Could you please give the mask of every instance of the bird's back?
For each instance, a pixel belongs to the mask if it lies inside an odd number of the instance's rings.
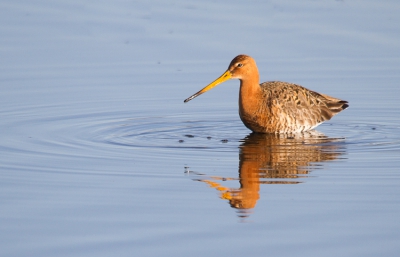
[[[309,90],[301,86],[291,83],[275,81],[263,82],[260,86],[262,90],[262,102],[260,102],[257,113],[249,124],[250,126],[255,125],[251,128],[254,132],[254,128],[259,132],[275,133],[300,132],[314,128],[323,122],[330,119],[335,115],[349,106],[348,102]]]

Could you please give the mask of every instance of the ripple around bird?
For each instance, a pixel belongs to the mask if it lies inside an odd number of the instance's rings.
[[[43,117],[32,115],[18,111],[13,112],[14,117],[26,117],[22,119],[15,118],[9,121],[3,134],[7,139],[2,146],[16,153],[28,152],[35,155],[46,154],[89,156],[93,157],[120,158],[145,155],[150,156],[166,155],[172,157],[189,150],[194,151],[200,151],[204,150],[218,152],[224,151],[235,152],[248,134],[250,133],[235,116],[230,117],[214,115],[208,119],[206,114],[202,115],[203,119],[194,118],[186,115],[172,115],[140,117],[125,111],[107,112],[88,112],[77,115],[58,116],[54,112]],[[364,123],[355,121],[351,123],[338,123],[331,121],[317,128],[324,133],[319,142],[314,141],[309,143],[324,143],[324,138],[339,138],[336,142],[352,152],[379,151],[400,150],[400,143],[399,126],[394,124]],[[130,149],[138,150],[142,151],[129,151]]]

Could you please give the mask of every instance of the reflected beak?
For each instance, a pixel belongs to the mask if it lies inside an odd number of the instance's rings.
[[[202,89],[185,100],[184,99],[184,103],[185,103],[206,92],[218,85],[232,78],[232,75],[230,71],[228,69],[227,71],[214,81],[207,86]]]

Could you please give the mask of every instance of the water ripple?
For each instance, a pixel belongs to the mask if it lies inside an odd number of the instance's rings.
[[[195,150],[220,151],[236,152],[243,138],[250,133],[235,116],[230,117],[216,116],[208,117],[207,114],[199,115],[205,119],[195,119],[186,115],[153,116],[143,117],[134,117],[131,112],[96,112],[77,115],[38,117],[32,116],[9,123],[2,135],[8,139],[1,147],[16,152],[24,152],[37,155],[44,154],[78,156],[125,158],[134,155],[141,155],[140,151],[128,151],[132,149],[139,149],[147,155],[161,155],[167,153],[171,157],[179,151]],[[352,152],[400,150],[400,143],[399,126],[390,124],[357,123],[345,124],[332,122],[320,126],[318,130],[323,132],[327,137],[338,138],[343,138],[342,143]]]

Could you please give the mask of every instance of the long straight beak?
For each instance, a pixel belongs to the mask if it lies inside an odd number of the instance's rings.
[[[206,92],[218,85],[232,78],[232,75],[230,71],[228,69],[227,71],[214,81],[207,86],[202,89],[188,98],[184,100],[184,104],[185,103]]]

